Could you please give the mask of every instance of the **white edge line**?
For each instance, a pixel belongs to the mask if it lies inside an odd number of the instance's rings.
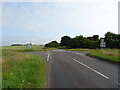
[[[109,79],[109,77],[108,77],[94,69],[93,69],[90,67],[79,61],[73,58],[73,60],[84,66],[98,74],[107,79]]]
[[[49,51],[47,58],[47,61],[49,61],[50,53]]]

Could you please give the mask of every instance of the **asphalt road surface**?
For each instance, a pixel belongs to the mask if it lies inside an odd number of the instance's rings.
[[[47,62],[47,78],[46,87],[49,88],[118,88],[120,85],[118,82],[118,65],[113,63],[107,62],[103,60],[100,60],[86,56],[86,53],[89,53],[85,51],[73,51],[57,50],[53,50],[55,51],[43,52],[29,52],[36,55],[38,55],[43,56]]]

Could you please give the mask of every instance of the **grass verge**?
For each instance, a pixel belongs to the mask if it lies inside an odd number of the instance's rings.
[[[94,50],[91,52],[87,54],[90,56],[96,57],[107,60],[114,62],[120,62],[119,56],[120,56],[119,50],[120,52],[120,50],[116,49],[96,49],[98,50]]]
[[[79,48],[75,49],[65,49],[68,51],[90,51],[92,49],[86,49]]]
[[[14,50],[9,50],[5,49],[7,50],[2,50],[2,78],[3,78],[2,81],[2,87],[5,88],[44,88],[45,79],[46,69],[46,63],[43,59],[42,57],[37,56],[30,54],[23,53],[19,52],[17,52]]]

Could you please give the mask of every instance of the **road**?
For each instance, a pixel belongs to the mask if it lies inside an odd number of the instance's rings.
[[[86,56],[87,51],[73,51],[57,50],[53,50],[55,51],[45,52],[29,52],[36,55],[38,55],[42,56],[46,59],[47,63],[47,83],[46,87],[49,88],[118,88],[120,84],[118,82],[118,65],[113,63],[107,62],[103,61],[105,60],[100,60],[96,59]]]

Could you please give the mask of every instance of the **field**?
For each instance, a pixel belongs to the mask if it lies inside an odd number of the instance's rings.
[[[0,48],[5,49],[15,50],[20,52],[24,52],[37,51],[48,51],[56,49],[57,48],[47,48],[43,46],[45,45],[35,45],[31,47],[19,46],[3,46]]]
[[[2,49],[30,49],[28,48],[37,49],[41,49],[45,46],[43,45],[35,45],[31,47],[21,46],[2,46]]]
[[[96,57],[107,60],[115,62],[120,62],[119,56],[120,58],[120,52],[119,54],[120,50],[118,49],[96,49],[98,50],[94,50],[87,55],[91,56]]]
[[[44,88],[45,86],[46,67],[46,61],[41,57],[30,54],[25,53],[25,52],[32,51],[47,51],[54,50],[54,48],[44,48],[44,46],[43,45],[39,46],[38,45],[36,46],[31,47],[19,46],[3,46],[1,50],[2,50],[2,88]]]

